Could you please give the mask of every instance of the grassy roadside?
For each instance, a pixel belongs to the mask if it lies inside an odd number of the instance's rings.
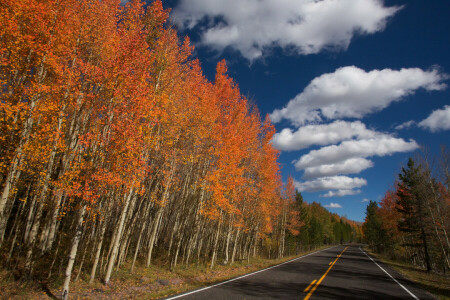
[[[169,271],[167,267],[162,265],[154,265],[149,268],[141,267],[136,267],[133,273],[129,272],[130,266],[126,264],[120,270],[115,272],[109,285],[104,285],[97,281],[92,285],[88,284],[88,275],[83,273],[77,281],[71,283],[69,295],[71,299],[157,299],[217,283],[275,265],[309,253],[330,247],[326,246],[317,249],[281,259],[269,259],[257,258],[251,259],[249,264],[246,260],[231,265],[217,265],[212,271],[205,265],[178,266],[174,271]],[[52,283],[47,286],[44,282],[21,282],[14,280],[8,271],[0,270],[0,299],[49,299],[59,297],[61,282]]]
[[[377,259],[391,267],[408,279],[414,282],[423,289],[429,292],[439,299],[450,300],[450,276],[447,274],[446,276],[433,273],[428,273],[424,270],[418,267],[405,262],[395,261],[384,256],[380,254],[370,251],[370,249],[366,248],[364,250]]]

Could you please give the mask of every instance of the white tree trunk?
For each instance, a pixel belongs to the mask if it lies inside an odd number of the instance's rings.
[[[101,252],[102,246],[104,239],[104,235],[105,233],[107,220],[105,216],[105,220],[103,220],[101,229],[99,237],[100,237],[100,241],[98,242],[96,252],[94,262],[91,271],[90,277],[89,284],[92,284],[95,278],[95,276],[99,260]]]
[[[62,292],[62,299],[64,300],[68,299],[69,287],[73,267],[78,249],[79,242],[81,238],[82,232],[82,226],[86,209],[86,205],[83,205],[78,221],[77,226],[76,233],[72,243],[71,251],[70,252],[68,265],[67,265],[65,273],[65,279]]]
[[[212,270],[214,266],[217,255],[218,243],[220,231],[222,223],[222,216],[220,215],[219,219],[216,233],[214,241],[213,252],[212,256],[210,269]]]
[[[108,265],[105,276],[104,283],[108,285],[110,278],[115,262],[118,252],[122,233],[128,209],[132,196],[133,192],[133,188],[130,188],[130,190],[125,202],[124,207],[122,211],[118,227],[116,233],[116,239],[115,239],[112,251],[111,257],[109,258]]]

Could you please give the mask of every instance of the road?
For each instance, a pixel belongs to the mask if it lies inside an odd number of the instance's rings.
[[[344,299],[435,299],[432,295],[417,287],[390,268],[371,258],[357,245],[340,245],[304,256],[283,264],[233,279],[225,282],[172,297],[166,299],[206,299],[210,300],[221,299]]]

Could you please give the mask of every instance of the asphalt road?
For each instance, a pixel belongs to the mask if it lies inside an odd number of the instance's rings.
[[[210,300],[221,299],[435,299],[432,295],[422,290],[385,265],[371,258],[357,245],[344,245],[334,247],[307,255],[286,263],[208,287],[181,294],[167,299],[206,299]]]

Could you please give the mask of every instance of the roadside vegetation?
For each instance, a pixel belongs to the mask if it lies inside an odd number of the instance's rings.
[[[387,191],[380,203],[371,200],[367,207],[365,222],[362,227],[364,238],[372,251],[407,277],[416,282],[425,289],[439,297],[450,298],[450,243],[449,239],[450,223],[450,194],[449,185],[450,181],[449,170],[450,153],[443,147],[439,158],[433,161],[426,155],[419,156],[415,159],[410,158],[407,165],[403,167],[392,190]]]
[[[71,293],[70,298],[77,299],[157,299],[210,285],[253,272],[290,260],[298,256],[294,255],[278,259],[251,258],[250,263],[246,261],[239,261],[231,266],[220,264],[212,270],[205,265],[192,264],[188,266],[180,266],[171,271],[166,266],[156,263],[148,268],[138,265],[133,273],[127,272],[126,268],[115,273],[109,285],[104,285],[99,282],[89,284],[85,273],[71,284]],[[59,291],[59,283],[55,281],[48,283],[33,281],[16,281],[4,269],[0,274],[1,289],[0,298],[17,299],[49,299],[58,296],[52,293]],[[330,246],[324,246],[301,253],[299,255],[307,254]]]
[[[369,250],[368,252],[382,262],[388,265],[404,276],[406,278],[414,282],[421,288],[429,292],[439,299],[446,300],[450,299],[450,287],[449,283],[450,279],[450,275],[437,274],[433,272],[427,272],[423,268],[413,265],[409,262],[405,260],[394,260],[383,254],[373,252]]]

